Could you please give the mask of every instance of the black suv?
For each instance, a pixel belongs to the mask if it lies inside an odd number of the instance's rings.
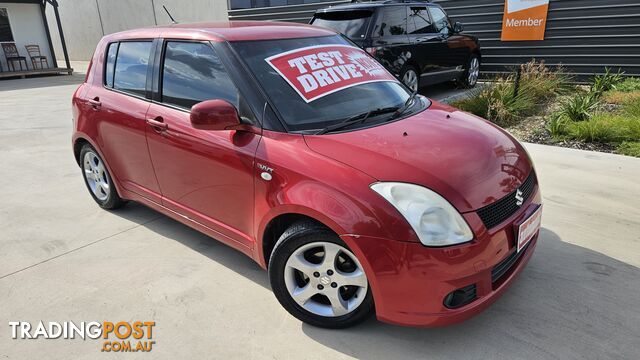
[[[473,87],[478,79],[481,55],[477,37],[460,34],[463,30],[462,24],[457,22],[452,25],[447,15],[440,6],[426,1],[415,1],[389,0],[387,1],[355,2],[318,10],[309,24],[329,28],[342,33],[373,56],[414,92],[421,86],[454,80],[466,87]]]

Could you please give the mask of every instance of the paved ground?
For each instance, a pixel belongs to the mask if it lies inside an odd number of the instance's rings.
[[[396,327],[371,320],[356,328],[344,331],[327,331],[301,324],[282,309],[270,291],[266,273],[245,256],[149,209],[133,204],[117,212],[102,211],[93,203],[82,182],[80,172],[72,157],[69,143],[71,128],[70,96],[81,76],[0,81],[0,358],[114,358],[114,354],[101,354],[99,341],[47,340],[11,340],[8,321],[85,321],[152,320],[156,321],[154,358],[268,358],[463,359],[637,359],[640,351],[640,159],[534,145],[527,146],[536,162],[546,202],[540,247],[527,268],[511,289],[489,310],[464,324],[442,329],[419,329]],[[141,358],[145,354],[124,354],[126,359]]]

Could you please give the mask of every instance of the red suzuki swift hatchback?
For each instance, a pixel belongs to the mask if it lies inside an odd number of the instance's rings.
[[[487,121],[412,93],[369,55],[335,32],[305,25],[263,22],[177,25],[129,31],[106,36],[99,42],[86,79],[73,96],[74,123],[73,150],[91,196],[104,209],[115,209],[128,200],[140,202],[241,251],[267,269],[273,291],[284,308],[300,320],[316,326],[338,328],[354,325],[374,312],[381,321],[412,326],[434,326],[450,324],[474,316],[496,300],[528,262],[536,245],[541,216],[541,198],[532,162],[523,147],[507,133]]]

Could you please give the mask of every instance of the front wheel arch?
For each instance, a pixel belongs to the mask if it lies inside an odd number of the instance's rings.
[[[270,258],[269,275],[271,286],[277,299],[288,312],[300,320],[313,326],[336,329],[350,327],[363,321],[375,312],[375,306],[372,286],[368,278],[370,273],[350,246],[342,238],[326,227],[314,221],[304,220],[294,223],[286,229],[277,241],[272,251],[274,255]],[[342,290],[349,291],[357,290],[351,295],[356,303],[354,309],[340,308],[347,313],[335,313],[334,299],[329,301],[334,310],[330,316],[326,311],[318,311],[307,307],[307,301],[301,302],[292,297],[294,293],[299,294],[290,287],[302,286],[291,284],[293,278],[287,275],[287,265],[298,251],[317,251],[318,247],[323,245],[326,259],[328,245],[333,248],[342,248],[344,254],[340,255],[354,260],[350,262],[355,265],[355,270],[341,269],[337,251],[332,252],[336,256],[333,265],[327,265],[327,259],[319,261],[319,270],[298,268],[293,271],[305,273],[307,281],[304,292],[308,293],[309,285],[317,295],[325,295],[333,299],[329,293],[337,291],[342,295]],[[336,278],[332,276],[340,277],[340,271],[354,272],[359,268],[362,273],[358,276],[366,281],[363,286],[361,281],[344,283],[337,279],[328,287],[329,282]],[[319,278],[322,273],[332,277],[321,283],[316,280],[317,290],[312,280]],[[320,298],[314,301],[322,301]],[[311,271],[315,271],[311,276]],[[341,264],[349,263],[346,261]]]
[[[260,246],[261,250],[259,254],[262,258],[260,261],[267,269],[272,252],[276,244],[280,237],[289,227],[298,222],[307,221],[311,223],[315,223],[318,227],[322,227],[327,229],[338,235],[340,234],[333,228],[329,226],[315,217],[300,213],[294,212],[285,212],[275,216],[266,224],[262,233]]]

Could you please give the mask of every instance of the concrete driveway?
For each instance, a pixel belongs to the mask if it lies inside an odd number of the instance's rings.
[[[545,200],[543,227],[538,250],[522,275],[497,303],[478,317],[459,325],[440,329],[420,329],[391,326],[371,320],[358,327],[342,331],[329,331],[304,325],[286,313],[271,292],[266,274],[247,257],[160,214],[134,203],[114,213],[98,209],[88,194],[70,149],[71,118],[70,97],[83,75],[77,76],[0,81],[0,359],[44,358],[48,359],[143,358],[311,359],[332,358],[397,359],[637,359],[640,352],[640,159],[534,145],[527,146],[536,163]],[[101,354],[99,340],[15,340],[10,337],[9,321],[29,321],[34,324],[40,321],[156,321],[154,336],[156,343],[151,354]]]

